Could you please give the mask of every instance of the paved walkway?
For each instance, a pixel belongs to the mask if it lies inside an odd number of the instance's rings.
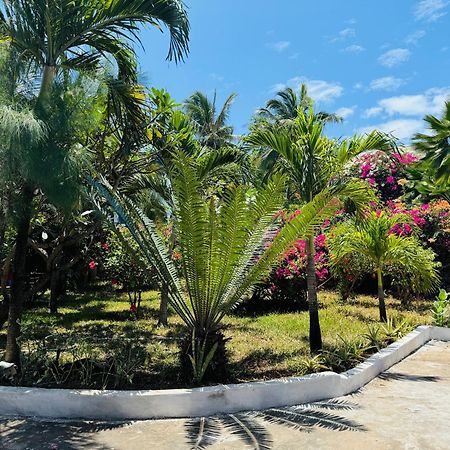
[[[27,419],[0,419],[0,449],[108,449],[127,450],[140,449],[163,450],[183,450],[196,447],[214,450],[258,448],[290,450],[310,448],[319,449],[450,449],[450,343],[430,342],[420,350],[381,375],[356,394],[326,402],[292,408],[269,410],[263,413],[250,413],[198,420],[164,420],[109,424],[36,421]]]

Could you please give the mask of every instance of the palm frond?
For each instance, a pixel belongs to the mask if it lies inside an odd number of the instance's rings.
[[[190,419],[185,422],[185,432],[188,444],[192,450],[204,450],[216,443],[221,434],[221,421],[214,417],[210,418],[201,417],[201,418]]]
[[[221,418],[224,427],[232,434],[237,436],[247,445],[256,450],[270,450],[272,447],[272,440],[265,427],[258,422],[256,416],[245,414],[230,414]]]
[[[312,427],[317,427],[337,431],[363,431],[365,428],[356,422],[352,420],[333,414],[323,411],[313,409],[299,408],[286,408],[284,409],[272,408],[261,413],[261,417],[268,422],[287,426],[299,430],[303,430]]]

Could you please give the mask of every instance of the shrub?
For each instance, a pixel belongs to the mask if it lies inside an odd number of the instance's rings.
[[[272,272],[267,283],[265,283],[261,289],[269,292],[271,299],[283,306],[290,305],[295,305],[297,309],[305,310],[308,308],[306,291],[307,287],[306,280],[307,257],[306,252],[306,241],[300,239],[295,242],[293,246],[282,255],[279,259],[280,263]],[[322,233],[318,234],[314,239],[315,251],[314,261],[315,261],[316,276],[319,283],[326,281],[330,274],[328,266],[328,252],[326,244],[326,235],[323,233],[323,229],[329,226],[330,221],[326,220],[322,226]],[[283,223],[291,220],[299,214],[301,210],[296,210],[291,215],[287,215],[285,211],[279,213]]]
[[[381,151],[374,151],[365,153],[356,158],[350,169],[351,174],[367,181],[377,191],[377,195],[384,201],[395,199],[399,197],[403,194],[403,189],[402,185],[406,175],[405,167],[419,159],[414,154],[410,153],[403,154],[395,153],[391,155]]]
[[[155,273],[154,269],[146,267],[144,263],[138,259],[137,252],[137,246],[131,238],[130,234],[125,227],[122,233],[123,240],[120,240],[115,233],[110,233],[107,238],[106,242],[100,244],[99,253],[103,271],[102,276],[109,280],[114,288],[122,288],[128,295],[130,303],[130,310],[137,315],[141,302],[141,297],[143,290],[153,287],[155,284]]]
[[[432,308],[432,312],[433,320],[434,325],[442,327],[450,327],[450,294],[444,290],[442,288],[433,304]]]

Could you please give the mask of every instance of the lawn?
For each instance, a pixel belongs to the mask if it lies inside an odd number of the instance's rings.
[[[75,336],[78,343],[83,336],[94,347],[99,343],[113,346],[112,342],[129,340],[146,348],[147,354],[144,366],[137,370],[133,380],[126,387],[165,388],[187,385],[179,379],[179,371],[177,339],[184,329],[176,315],[170,314],[168,328],[156,327],[160,293],[152,291],[144,293],[139,319],[134,319],[129,310],[129,305],[126,295],[99,291],[68,296],[58,315],[50,317],[44,305],[28,309],[24,315],[24,339],[41,340],[49,334],[60,336],[69,347],[70,336]],[[238,382],[300,375],[312,370],[309,364],[308,329],[309,320],[307,311],[246,316],[242,314],[230,316],[224,320],[226,337],[231,338],[228,342],[230,365],[230,381]],[[344,343],[359,343],[371,324],[377,324],[378,310],[376,299],[368,296],[360,296],[344,304],[340,303],[336,293],[323,291],[318,294],[321,306],[320,316],[325,349],[335,349]],[[411,326],[430,323],[429,302],[416,301],[407,309],[402,309],[398,300],[387,298],[388,316],[398,319],[406,319]]]

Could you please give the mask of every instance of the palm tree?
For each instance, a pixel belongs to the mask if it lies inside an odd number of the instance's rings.
[[[410,175],[415,180],[414,187],[419,193],[444,198],[450,202],[450,101],[446,101],[443,116],[439,119],[431,115],[427,115],[424,120],[426,121],[431,133],[430,135],[419,133],[414,136],[413,143],[415,149],[424,154],[423,158],[415,165],[410,170]]]
[[[440,119],[432,115],[427,115],[424,119],[430,129],[431,135],[419,133],[413,137],[414,147],[425,155],[422,161],[429,163],[434,171],[436,181],[440,182],[447,185],[450,183],[450,101],[446,101],[442,118]]]
[[[368,260],[367,271],[372,267],[377,278],[380,321],[387,322],[383,276],[387,268],[391,266],[409,276],[417,289],[423,292],[431,292],[436,289],[440,279],[436,268],[440,265],[433,260],[435,256],[432,250],[423,248],[418,240],[413,236],[406,236],[393,233],[392,229],[395,225],[409,222],[410,218],[402,214],[390,215],[383,211],[372,211],[363,220],[341,223],[334,231],[334,238],[330,239],[331,260],[334,265],[339,264],[355,255],[363,255]]]
[[[205,202],[198,163],[181,150],[173,155],[170,176],[172,186],[176,237],[182,257],[182,278],[178,273],[161,238],[155,231],[155,224],[147,217],[127,198],[113,191],[107,184],[92,183],[124,221],[140,248],[142,254],[156,271],[161,284],[167,287],[170,304],[188,327],[188,339],[184,355],[190,359],[194,379],[198,382],[202,379],[210,361],[214,358],[212,373],[220,374],[220,368],[224,370],[224,342],[220,330],[220,322],[249,292],[253,286],[265,278],[277,262],[279,254],[291,245],[296,238],[313,234],[325,217],[337,209],[339,205],[331,189],[326,189],[304,207],[303,213],[288,224],[275,236],[274,216],[284,201],[285,177],[278,175],[274,176],[264,189],[260,190],[254,202],[249,203],[247,196],[248,187],[231,185],[221,198],[213,197]],[[96,199],[97,208],[102,209],[102,203]],[[114,232],[120,233],[120,229],[113,227]],[[106,219],[105,224],[112,223]]]
[[[287,87],[283,90],[277,92],[275,98],[268,101],[265,107],[259,110],[258,114],[264,118],[271,121],[288,121],[296,118],[299,110],[302,110],[306,115],[312,103],[312,99],[308,95],[306,84],[301,83],[299,95],[291,87]],[[317,112],[317,119],[326,122],[342,122],[342,118],[333,113],[321,112]]]
[[[351,186],[360,186],[360,182],[345,178],[344,171],[347,164],[355,157],[363,152],[376,149],[390,151],[394,146],[392,140],[384,134],[377,132],[373,132],[365,136],[356,136],[350,139],[340,140],[331,140],[324,136],[325,123],[315,112],[311,102],[306,113],[301,105],[297,111],[297,116],[286,123],[261,123],[252,129],[250,134],[244,139],[251,145],[269,152],[267,157],[278,160],[280,168],[289,174],[294,188],[304,203],[308,202],[329,186],[334,186],[335,197],[342,197],[344,191],[352,197]],[[322,349],[322,342],[318,310],[317,287],[314,259],[314,235],[309,235],[307,241],[307,286],[310,322],[310,347],[312,352],[316,352]],[[354,200],[360,204],[367,203],[370,198],[369,191],[362,200],[358,188]]]
[[[188,50],[189,22],[182,2],[178,0],[111,0],[107,2],[100,0],[11,0],[3,2],[0,12],[0,40],[8,42],[19,58],[28,64],[34,72],[41,75],[40,88],[34,107],[35,116],[43,121],[48,120],[52,110],[51,97],[55,79],[62,70],[80,70],[96,68],[104,58],[111,58],[116,62],[120,79],[135,81],[137,77],[134,51],[132,47],[132,41],[139,41],[138,24],[147,24],[160,28],[164,24],[168,29],[171,37],[168,57],[177,60],[183,59]],[[19,363],[19,347],[16,340],[20,332],[19,322],[25,289],[25,267],[28,232],[32,216],[32,206],[35,189],[34,181],[25,176],[21,191],[22,213],[18,224],[13,269],[13,285],[11,293],[8,327],[8,335],[5,360]],[[50,137],[46,141],[45,145],[51,144]]]
[[[227,121],[230,109],[237,95],[233,93],[228,96],[219,112],[217,112],[216,97],[216,92],[211,101],[203,92],[196,91],[185,101],[185,110],[192,120],[196,127],[199,139],[201,144],[216,149],[232,144],[233,138],[233,127],[227,125]]]

